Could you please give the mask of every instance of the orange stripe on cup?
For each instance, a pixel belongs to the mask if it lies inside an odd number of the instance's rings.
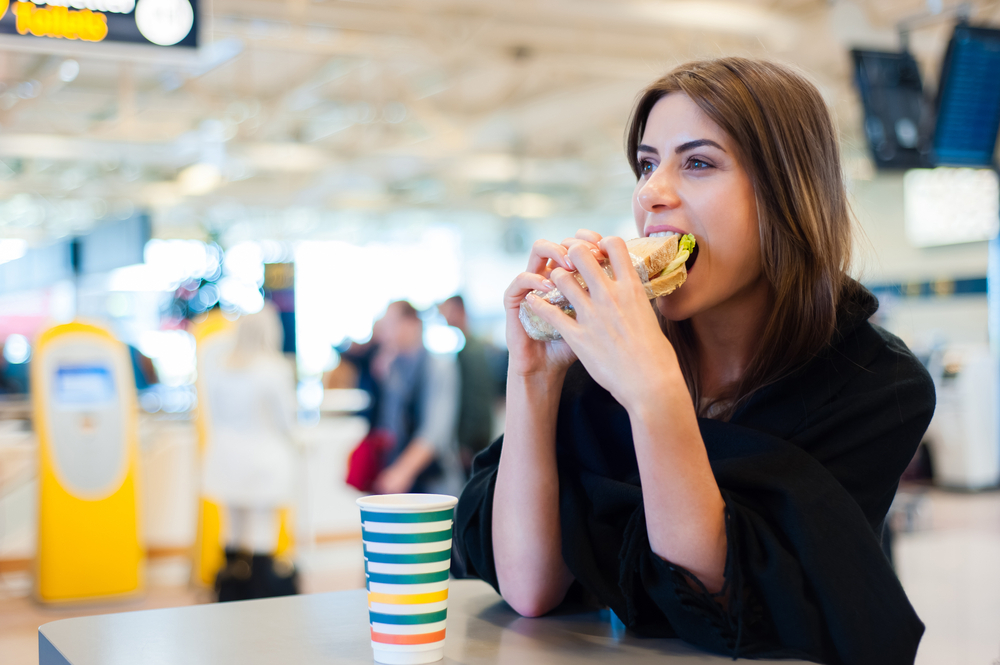
[[[402,605],[425,604],[443,601],[448,598],[448,590],[421,594],[405,594],[401,595],[370,592],[368,594],[368,602],[370,607],[372,603],[377,603],[393,605]]]
[[[428,644],[443,641],[445,638],[445,630],[444,629],[431,633],[408,635],[378,633],[371,629],[371,637],[372,641],[383,644],[404,645],[417,645]]]

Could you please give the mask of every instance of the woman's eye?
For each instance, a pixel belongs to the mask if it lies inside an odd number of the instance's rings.
[[[641,175],[647,175],[651,173],[655,170],[655,164],[648,160],[644,159],[639,162],[640,170]]]
[[[695,170],[703,170],[714,167],[711,164],[701,159],[695,158],[690,158],[687,163],[688,168]]]

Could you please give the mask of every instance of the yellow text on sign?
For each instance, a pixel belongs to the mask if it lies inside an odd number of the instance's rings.
[[[24,35],[30,34],[41,37],[49,37],[98,42],[103,40],[108,34],[107,18],[104,14],[85,9],[77,11],[60,6],[39,8],[33,2],[19,2],[15,3],[16,28],[19,34]]]

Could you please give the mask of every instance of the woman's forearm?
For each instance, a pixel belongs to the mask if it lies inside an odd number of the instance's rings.
[[[537,616],[548,612],[563,600],[572,580],[561,554],[561,531],[559,519],[559,493],[555,446],[556,416],[563,377],[523,378],[511,374],[508,379],[505,434],[494,494],[492,530],[495,565],[501,593],[507,602],[523,616]]]
[[[648,537],[653,552],[662,558],[691,572],[712,592],[718,592],[723,587],[727,545],[725,525],[725,504],[713,475],[692,404],[682,380],[676,384],[664,385],[661,392],[651,391],[649,403],[633,406],[629,411],[642,487]]]

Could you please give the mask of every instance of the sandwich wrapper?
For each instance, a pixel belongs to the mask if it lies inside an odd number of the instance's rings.
[[[685,262],[694,250],[696,241],[693,235],[676,234],[659,243],[651,242],[653,238],[644,238],[628,241],[628,245],[638,253],[629,252],[632,265],[642,283],[648,299],[669,294],[686,281],[687,272]],[[537,316],[525,298],[520,304],[519,319],[528,336],[537,341],[553,341],[562,338],[557,330]],[[549,291],[532,291],[535,295],[562,310],[564,314],[576,319],[576,313],[571,303],[557,287]],[[613,269],[606,259],[601,265],[606,275],[614,279]],[[589,289],[582,276],[576,271],[574,276],[585,291]],[[650,269],[654,271],[651,277]]]
[[[554,341],[562,338],[561,334],[549,324],[536,315],[526,300],[522,300],[519,310],[519,319],[526,332],[532,339],[540,341]],[[576,315],[575,309],[566,297],[557,287],[547,292],[537,290],[532,292],[538,297],[559,308],[567,315],[575,319]],[[644,260],[631,253],[629,255],[633,266],[643,284],[647,296],[650,300],[655,297],[649,282],[649,276]],[[602,267],[606,275],[614,280],[614,276],[611,264],[604,260]],[[578,272],[572,274],[586,291],[586,284]]]

